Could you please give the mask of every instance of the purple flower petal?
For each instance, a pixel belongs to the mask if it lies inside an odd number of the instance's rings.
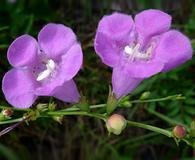
[[[133,28],[134,28],[134,24],[133,20],[131,16],[120,13],[112,13],[114,14],[108,16],[104,16],[100,22],[99,23],[95,40],[94,46],[97,53],[105,64],[110,66],[113,67],[117,65],[119,61],[118,61],[121,48],[128,44],[131,38],[130,33]]]
[[[116,66],[119,62],[119,48],[113,46],[113,44],[112,40],[111,40],[104,34],[100,32],[96,34],[95,43],[94,45],[96,53],[98,54],[103,62],[104,63],[109,66],[112,67]]]
[[[114,40],[123,40],[128,38],[130,36],[128,35],[132,29],[134,25],[134,23],[132,17],[128,15],[120,13],[113,13],[113,14],[108,16],[104,16],[100,21],[98,27],[97,32],[101,32],[105,34],[110,38]]]
[[[9,47],[7,55],[9,63],[14,67],[20,67],[33,64],[36,60],[38,51],[38,47],[37,43],[35,39],[29,35],[22,35],[13,41],[11,45]]]
[[[163,67],[164,67],[164,63],[163,63],[159,61],[142,61],[144,62],[140,61],[142,62],[137,62],[126,64],[124,69],[126,70],[131,77],[136,78],[149,78],[149,77],[154,75],[162,71]]]
[[[164,67],[163,71],[167,71],[171,69],[176,67],[181,64],[192,58],[192,49],[190,41],[187,37],[178,31],[174,30],[171,30],[171,31],[164,33],[161,38],[158,46],[156,49],[156,58],[157,58],[165,63],[165,67]]]
[[[140,83],[143,79],[134,78],[130,77],[129,73],[128,73],[124,70],[121,68],[114,68],[113,70],[112,77],[112,81],[113,91],[117,99],[121,98],[121,97],[125,96],[134,90]]]
[[[33,78],[31,74],[28,70],[15,69],[11,69],[13,70],[8,71],[5,75],[2,82],[2,89],[6,99],[10,104],[18,108],[28,108],[33,104],[37,97],[34,93],[35,88],[37,85],[37,84],[34,80],[33,82]]]
[[[65,54],[70,47],[76,42],[76,37],[73,31],[69,28],[61,24],[57,24],[52,23],[48,24],[39,32],[38,38],[38,42],[40,46],[41,50],[43,50],[44,53],[48,55],[49,58],[56,58],[56,56],[63,54]]]
[[[80,95],[78,91],[77,87],[74,81],[72,80],[65,82],[63,85],[58,87],[54,90],[52,95],[50,96],[53,96],[63,101],[71,103],[77,103],[79,101]]]
[[[141,37],[142,38],[147,39],[152,36],[159,34],[160,34],[166,31],[170,28],[171,24],[171,16],[159,10],[151,9],[149,10],[147,10],[143,11],[135,16],[135,24],[138,32]]]
[[[53,79],[51,79],[48,83],[44,84],[40,87],[36,89],[36,94],[39,95],[50,95],[51,93],[56,87],[61,86],[62,86],[65,81],[68,81],[72,79],[77,73],[81,67],[83,58],[82,50],[80,44],[75,44],[70,48],[66,54],[62,56],[62,60],[58,67],[57,72]]]
[[[66,54],[62,56],[62,61],[60,65],[60,67],[64,75],[63,75],[66,81],[70,80],[71,79],[77,74],[81,67],[82,66],[83,58],[82,48],[81,48],[80,44],[76,44],[72,46]]]

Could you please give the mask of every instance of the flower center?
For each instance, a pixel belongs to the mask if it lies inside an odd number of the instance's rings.
[[[152,44],[150,47],[149,46],[145,52],[140,51],[140,44],[138,43],[139,44],[134,45],[136,44],[130,46],[130,45],[125,46],[124,49],[125,56],[127,56],[130,61],[133,61],[137,59],[142,60],[147,60],[151,58],[151,55],[153,48]]]
[[[46,63],[46,69],[40,73],[38,75],[36,79],[37,81],[41,81],[48,77],[52,74],[56,67],[56,66],[55,62],[51,59],[49,59]]]

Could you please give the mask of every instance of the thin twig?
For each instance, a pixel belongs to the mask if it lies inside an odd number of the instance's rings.
[[[28,116],[24,118],[22,118],[22,120],[17,123],[16,123],[13,125],[6,128],[0,132],[0,137],[5,134],[9,132],[24,122],[32,116]]]

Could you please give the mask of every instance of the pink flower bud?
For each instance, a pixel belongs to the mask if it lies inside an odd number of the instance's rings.
[[[13,114],[13,110],[9,109],[5,109],[3,110],[2,111],[2,115],[8,118],[9,116],[10,118]]]
[[[115,135],[119,135],[123,130],[126,126],[126,119],[122,116],[118,114],[114,114],[108,118],[106,124],[106,126],[109,132],[115,134]]]
[[[174,136],[178,138],[182,138],[186,135],[186,131],[184,127],[181,125],[176,125],[173,130],[173,132]]]

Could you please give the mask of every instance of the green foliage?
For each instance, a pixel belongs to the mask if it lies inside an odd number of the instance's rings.
[[[0,144],[0,156],[7,159],[12,160],[19,160],[19,159],[16,155],[10,148],[5,146],[2,144]]]

